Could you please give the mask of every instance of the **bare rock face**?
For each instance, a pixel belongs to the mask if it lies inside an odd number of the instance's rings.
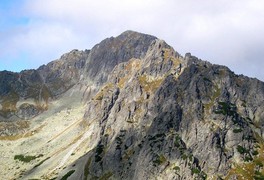
[[[16,114],[19,109],[19,102],[22,102],[24,100],[35,101],[34,105],[42,105],[47,102],[51,95],[49,91],[45,85],[38,71],[34,70],[27,70],[20,73],[15,73],[4,71],[0,73],[0,81],[1,85],[0,92],[0,102],[2,107],[0,110],[0,121],[7,121],[10,119],[15,119],[19,120]]]
[[[38,71],[41,76],[44,80],[44,82],[48,89],[51,93],[52,97],[55,97],[60,95],[68,90],[74,86],[79,81],[81,72],[83,69],[85,65],[87,59],[90,52],[89,50],[81,51],[76,50],[72,50],[72,51],[61,56],[60,60],[53,61],[45,65],[38,68]]]
[[[18,113],[17,111],[17,116],[22,119],[30,119],[38,115],[41,111],[35,106],[33,104],[23,103],[19,108]]]
[[[31,119],[49,108],[49,104],[54,99],[59,99],[69,92],[78,92],[77,96],[84,97],[86,93],[90,97],[81,99],[86,105],[86,111],[83,117],[82,129],[93,127],[89,131],[91,136],[87,142],[95,148],[90,149],[81,157],[76,157],[76,161],[59,172],[58,179],[66,174],[69,179],[230,179],[260,179],[264,177],[263,163],[264,157],[264,130],[264,83],[258,80],[235,74],[225,66],[215,65],[197,58],[188,53],[183,57],[165,42],[152,36],[131,31],[127,31],[115,38],[109,38],[96,45],[90,50],[82,51],[74,50],[64,55],[59,59],[41,67],[37,70],[24,71],[20,73],[0,72],[0,93],[1,105],[0,116],[6,120],[15,117],[21,119]],[[66,172],[72,172],[69,176]]]
[[[149,46],[156,37],[135,32],[131,31],[127,31],[115,38],[113,37],[104,40],[92,48],[88,62],[86,66],[86,70],[88,79],[96,84],[101,84],[107,81],[108,75],[112,71],[114,67],[120,63],[125,62],[132,58],[137,58],[144,57],[147,51]]]

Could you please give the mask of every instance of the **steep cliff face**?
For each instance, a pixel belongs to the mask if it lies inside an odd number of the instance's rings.
[[[111,37],[104,40],[100,43],[96,45],[92,50],[86,66],[86,70],[88,79],[96,84],[100,84],[105,83],[107,79],[109,74],[117,64],[127,61],[132,58],[137,58],[144,57],[147,51],[149,46],[156,37],[131,31],[127,31],[115,38]]]
[[[35,102],[46,102],[41,105],[51,116],[49,121],[41,120],[47,124],[58,116],[45,103],[52,107],[63,106],[65,110],[65,118],[82,116],[81,120],[76,121],[73,125],[46,138],[37,136],[43,133],[39,129],[35,138],[44,139],[42,147],[34,149],[34,153],[41,151],[44,159],[42,163],[33,164],[21,173],[21,179],[40,178],[97,179],[230,179],[234,178],[255,179],[264,177],[263,163],[264,159],[264,119],[264,83],[258,80],[235,74],[226,67],[212,64],[197,58],[188,53],[183,57],[165,42],[152,36],[131,31],[127,31],[115,38],[109,38],[96,45],[89,51],[73,51],[64,55],[58,60],[41,67],[37,70],[24,71],[20,73],[1,72],[0,76],[1,92],[1,116],[10,119],[14,114],[21,119],[26,118],[30,119],[37,115],[42,119],[42,109],[31,103],[21,103],[21,99],[27,100],[29,95]],[[69,101],[72,109],[74,101],[84,103],[86,107],[80,106],[85,110],[84,114],[71,114]],[[32,141],[39,143],[34,139],[21,141],[21,148],[27,143]],[[37,87],[30,94],[31,87]],[[24,123],[20,126],[28,128]],[[56,106],[55,99],[59,101]],[[56,148],[56,152],[51,151]]]

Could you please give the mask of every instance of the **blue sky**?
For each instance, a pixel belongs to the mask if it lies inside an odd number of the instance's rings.
[[[27,60],[30,57],[26,54],[30,52],[23,51],[15,53],[14,54],[10,51],[6,49],[6,43],[11,36],[15,35],[19,30],[24,28],[28,24],[29,20],[29,17],[23,16],[22,13],[22,9],[20,9],[23,5],[24,1],[22,0],[1,0],[0,5],[0,36],[1,40],[0,45],[1,49],[0,56],[0,70],[6,70],[19,71],[23,69],[28,68],[28,64]]]
[[[264,0],[218,0],[220,1],[206,0],[201,1],[193,0],[101,0],[99,1],[89,0],[2,0],[0,2],[0,70],[20,71],[24,69],[36,68],[53,60],[58,59],[61,55],[74,49],[90,49],[94,45],[104,39],[111,36],[116,36],[128,29],[154,35],[164,40],[182,55],[189,52],[201,59],[209,61],[213,63],[225,65],[238,74],[244,74],[251,77],[256,77],[264,81],[264,72],[261,67],[264,67],[264,35]]]

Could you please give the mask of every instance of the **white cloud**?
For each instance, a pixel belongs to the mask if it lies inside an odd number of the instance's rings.
[[[18,32],[10,38],[6,40],[5,49],[7,51],[1,52],[8,56],[15,56],[13,55],[19,56],[20,53],[25,53],[31,57],[32,63],[37,62],[37,64],[41,64],[46,63],[51,60],[50,58],[55,55],[58,57],[63,53],[72,49],[74,46],[83,48],[81,39],[75,33],[71,31],[71,29],[59,24],[43,23],[35,24],[29,28],[20,32]]]
[[[21,51],[29,52],[35,60],[39,57],[41,63],[57,58],[62,54],[74,48],[84,49],[88,48],[109,36],[115,36],[128,29],[134,30],[155,35],[165,40],[182,54],[189,51],[200,58],[208,60],[215,63],[228,65],[236,72],[258,77],[264,80],[264,75],[259,66],[264,64],[262,61],[264,42],[263,31],[264,33],[264,1],[260,0],[235,0],[231,1],[223,0],[218,1],[206,0],[201,1],[191,0],[179,1],[181,0],[102,0],[98,1],[86,0],[33,0],[35,1],[26,0],[22,10],[22,15],[30,18],[30,23],[20,32],[15,31],[5,39],[8,48],[18,53]]]

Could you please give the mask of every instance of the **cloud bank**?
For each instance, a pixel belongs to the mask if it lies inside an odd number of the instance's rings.
[[[6,9],[1,8],[0,13],[1,17],[0,22],[3,27],[0,31],[0,46],[2,50],[0,53],[0,70],[6,69],[17,71],[27,68],[35,68],[52,60],[58,58],[64,53],[74,49],[88,49],[105,38],[111,36],[116,36],[128,29],[154,35],[164,40],[171,45],[181,54],[188,52],[204,60],[207,60],[213,63],[225,65],[229,67],[238,74],[243,74],[264,80],[264,71],[261,70],[264,65],[264,35],[264,1],[260,0],[235,0],[231,1],[223,0],[216,1],[208,0],[199,1],[193,0],[179,1],[181,0],[102,0],[98,1],[84,0],[23,0],[12,4]]]

